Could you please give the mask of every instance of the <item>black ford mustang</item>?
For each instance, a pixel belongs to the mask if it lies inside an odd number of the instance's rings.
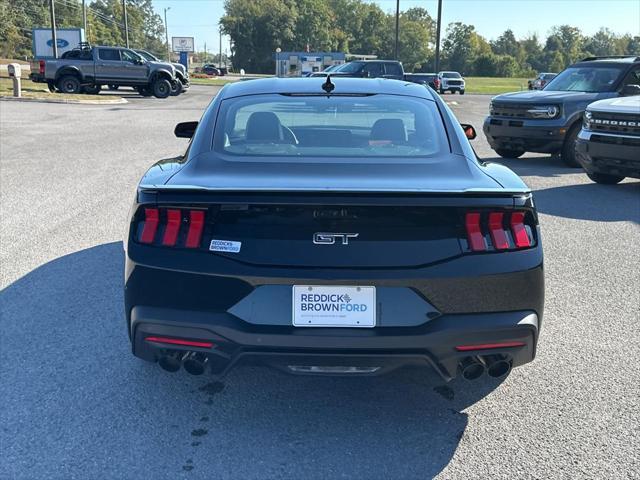
[[[543,310],[543,259],[538,220],[529,189],[508,167],[479,161],[466,138],[475,135],[472,126],[461,128],[453,114],[433,91],[412,83],[386,79],[310,78],[254,80],[227,85],[218,93],[199,121],[178,124],[175,135],[192,139],[183,157],[160,161],[147,172],[139,184],[126,238],[125,295],[127,326],[135,355],[173,372],[183,366],[189,373],[223,375],[236,365],[257,362],[300,374],[372,375],[407,365],[430,366],[447,381],[460,373],[469,380],[487,374],[497,378],[534,358]]]

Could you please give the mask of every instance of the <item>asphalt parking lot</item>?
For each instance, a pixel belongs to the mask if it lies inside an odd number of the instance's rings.
[[[339,478],[369,479],[482,478],[638,478],[640,474],[640,329],[640,180],[628,180],[617,186],[594,185],[580,170],[565,168],[559,159],[539,154],[505,162],[532,187],[540,214],[546,264],[546,312],[536,361],[513,371],[505,381],[457,382],[446,385],[421,371],[404,371],[370,379],[290,377],[267,369],[247,368],[234,371],[221,383],[179,372],[171,375],[132,356],[125,329],[122,302],[123,263],[122,236],[137,181],[152,162],[182,153],[188,141],[172,136],[175,123],[198,119],[215,92],[215,87],[194,86],[187,94],[166,100],[146,99],[128,93],[129,104],[104,106],[0,102],[1,267],[1,433],[0,478],[23,479],[123,478],[310,479]],[[461,121],[475,124],[480,134],[473,144],[481,158],[495,159],[480,130],[490,96],[445,95]]]

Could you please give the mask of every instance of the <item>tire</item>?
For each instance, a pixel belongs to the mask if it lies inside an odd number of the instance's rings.
[[[65,75],[59,79],[57,85],[58,89],[61,93],[70,94],[76,94],[80,93],[81,89],[81,85],[80,81],[76,76],[72,75]]]
[[[51,93],[55,93],[56,91],[56,86],[54,82],[50,81],[47,82],[48,89]]]
[[[136,87],[137,91],[139,92],[141,96],[146,97],[148,97],[152,95],[152,92],[150,87],[148,86],[143,86],[141,87]]]
[[[441,89],[440,88],[439,92],[442,96],[443,95],[445,94],[445,90]]]
[[[581,165],[578,161],[576,155],[576,141],[578,134],[580,130],[580,124],[575,125],[570,129],[565,138],[561,153],[561,158],[564,163],[569,167],[574,168],[581,168]]]
[[[173,96],[177,96],[181,94],[182,92],[182,84],[179,80],[175,80],[175,81],[171,83],[171,88],[170,95]]]
[[[465,93],[465,91],[463,90],[461,90],[459,91],[460,95],[464,95]]]
[[[108,85],[108,89],[112,91],[114,91],[118,90],[119,86],[117,85]]]
[[[95,95],[99,94],[100,90],[101,92],[102,85],[88,85],[90,86],[86,86],[82,87],[82,92],[86,94]]]
[[[157,78],[153,83],[151,88],[154,96],[161,99],[166,98],[171,94],[171,83],[168,79],[164,78]]]
[[[600,184],[611,185],[617,184],[622,181],[626,177],[615,175],[606,174],[600,173],[587,173],[587,176],[593,181]]]
[[[518,158],[526,152],[521,150],[501,149],[495,149],[496,153],[500,156],[504,158]]]

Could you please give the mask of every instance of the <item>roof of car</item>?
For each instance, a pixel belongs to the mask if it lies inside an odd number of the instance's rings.
[[[605,64],[625,64],[640,63],[640,57],[635,55],[631,55],[629,56],[618,56],[596,57],[588,57],[580,61],[575,63],[574,65],[582,65]]]
[[[241,81],[228,83],[220,93],[223,99],[228,98],[248,95],[269,94],[281,94],[324,95],[326,91],[322,90],[322,84],[326,82],[326,76],[320,77],[286,78],[270,78]],[[385,94],[413,96],[433,100],[433,96],[424,86],[409,82],[397,80],[378,78],[348,78],[331,76],[331,82],[336,86],[331,94]]]

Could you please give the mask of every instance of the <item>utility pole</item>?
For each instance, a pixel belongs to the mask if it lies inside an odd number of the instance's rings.
[[[122,0],[123,6],[124,20],[125,40],[126,47],[129,48],[129,40],[128,25],[128,21],[126,4],[126,0]]]
[[[56,26],[55,17],[55,11],[54,0],[50,0],[50,9],[51,23],[52,37],[52,41],[53,57],[58,59],[57,40]]]
[[[395,59],[398,60],[399,56],[399,12],[400,14],[399,8],[400,0],[396,0],[396,7],[395,28]]]
[[[82,0],[82,6],[83,26],[85,35],[85,39],[88,39],[87,24],[86,4],[86,0]]]
[[[167,49],[167,58],[170,62],[171,59],[169,42],[168,35],[167,12],[172,7],[166,7],[168,8],[164,8],[164,12],[165,30],[166,41]]]
[[[438,0],[437,26],[436,39],[435,67],[435,74],[439,73],[440,69],[440,47],[441,25],[442,1],[443,0]]]
[[[204,59],[203,64],[206,64],[207,62],[207,45],[205,41],[204,46]]]
[[[222,66],[222,28],[223,27],[219,26],[219,55],[218,68],[221,68]]]

